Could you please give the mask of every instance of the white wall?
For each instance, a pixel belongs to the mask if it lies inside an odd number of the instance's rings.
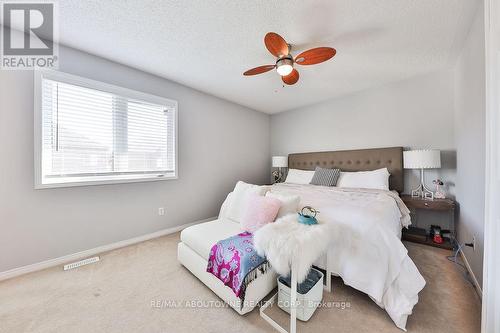
[[[461,242],[470,242],[472,237],[476,236],[476,249],[465,248],[464,252],[471,267],[480,284],[482,284],[485,188],[485,65],[484,10],[482,4],[477,11],[475,19],[455,68],[455,138],[457,150],[457,200],[460,205],[460,212],[458,224],[458,234]]]
[[[140,183],[37,190],[33,189],[33,74],[27,71],[0,71],[0,272],[149,233],[166,228],[217,215],[220,204],[239,178],[254,183],[265,183],[269,177],[269,116],[149,74],[71,49],[61,48],[60,58],[62,71],[177,100],[179,104],[179,180]],[[166,207],[166,216],[157,216],[158,207]]]
[[[288,153],[402,146],[409,148],[434,148],[443,150],[443,168],[437,172],[432,171],[426,172],[428,183],[438,175],[447,182],[449,192],[454,193],[455,161],[453,123],[454,102],[453,93],[453,72],[450,70],[417,77],[335,99],[319,104],[277,114],[271,117],[271,154],[288,154]],[[405,187],[407,191],[418,184],[419,178],[417,172],[406,172]]]

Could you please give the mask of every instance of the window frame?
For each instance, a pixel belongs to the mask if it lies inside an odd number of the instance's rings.
[[[138,91],[78,76],[54,70],[34,70],[34,188],[37,189],[100,185],[158,181],[178,179],[178,101]],[[43,142],[43,129],[42,90],[43,79],[47,79],[119,95],[124,97],[167,106],[172,108],[174,113],[174,164],[175,168],[173,176],[159,173],[149,173],[126,175],[91,176],[79,178],[75,177],[75,181],[60,182],[54,183],[43,183],[42,164]]]

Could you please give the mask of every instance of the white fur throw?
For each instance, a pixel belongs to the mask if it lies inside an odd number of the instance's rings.
[[[277,220],[273,223],[267,224],[255,232],[254,237],[254,245],[257,251],[260,256],[265,256],[277,273],[284,276],[289,275],[292,259],[297,270],[298,284],[304,281],[312,265],[320,256],[326,252],[331,237],[329,225],[320,221],[317,225],[304,225],[298,222],[297,213],[287,215]]]

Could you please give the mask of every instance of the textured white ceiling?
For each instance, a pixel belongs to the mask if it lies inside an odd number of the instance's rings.
[[[273,113],[315,103],[348,93],[361,90],[443,68],[452,63],[460,49],[473,17],[478,0],[288,0],[278,1],[264,0],[246,1],[184,0],[172,1],[150,0],[60,0],[60,39],[61,43],[146,71],[263,112]],[[273,57],[264,47],[263,38],[269,30],[281,34],[292,46],[292,54],[315,46],[331,46],[337,49],[337,55],[330,61],[314,66],[297,66],[301,76],[297,85],[283,87],[279,75],[274,71],[251,77],[245,77],[241,74],[251,67],[274,63]]]

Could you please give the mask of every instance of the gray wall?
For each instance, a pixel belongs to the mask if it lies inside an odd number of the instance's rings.
[[[454,102],[453,93],[453,72],[450,70],[417,77],[335,99],[316,105],[276,114],[271,117],[271,154],[286,154],[296,152],[320,151],[401,146],[409,148],[434,148],[443,150],[443,168],[437,171],[431,170],[425,173],[430,186],[431,180],[438,176],[446,180],[448,193],[454,194],[455,165],[453,117]],[[419,176],[417,172],[405,172],[405,187],[407,191],[419,184]]]
[[[61,48],[60,58],[62,71],[177,100],[179,104],[179,179],[168,181],[37,190],[33,189],[33,74],[27,71],[0,71],[0,188],[0,272],[49,259],[54,258],[217,215],[221,202],[239,179],[255,183],[268,182],[270,161],[269,142],[269,116],[211,96],[149,74],[71,49]],[[157,216],[158,207],[166,207],[166,216]]]
[[[455,67],[455,135],[457,154],[457,200],[460,205],[460,212],[458,224],[459,238],[461,242],[469,242],[474,235],[476,239],[476,249],[465,248],[464,252],[475,275],[482,286],[482,280],[485,189],[485,57],[484,12],[482,4],[478,10],[464,47]]]

